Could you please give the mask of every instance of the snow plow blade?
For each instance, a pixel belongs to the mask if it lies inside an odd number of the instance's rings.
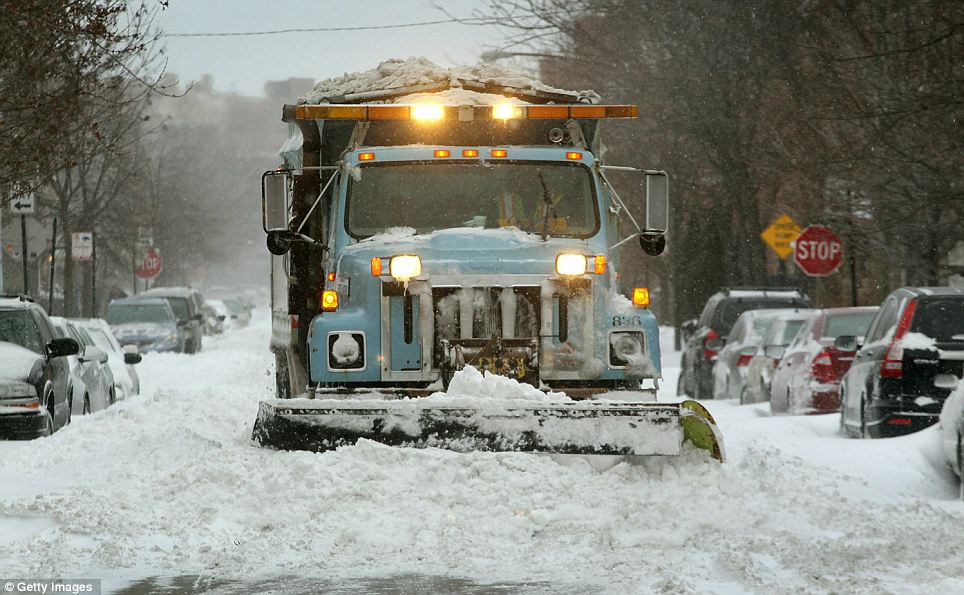
[[[434,447],[457,451],[526,452],[590,455],[681,455],[686,441],[709,452],[712,457],[722,462],[724,456],[722,440],[714,420],[702,405],[694,401],[670,404],[597,401],[563,402],[503,401],[460,403],[442,403],[420,399],[386,400],[332,400],[288,399],[261,402],[252,437],[260,445],[285,450],[328,451],[366,439],[392,446],[423,448]]]

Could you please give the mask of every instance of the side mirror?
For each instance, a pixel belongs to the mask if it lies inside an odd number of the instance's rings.
[[[842,335],[836,338],[834,342],[834,346],[837,350],[847,352],[855,352],[859,347],[859,343],[856,336]]]
[[[776,360],[781,360],[785,352],[785,347],[780,345],[767,345],[764,349],[764,353],[766,357]]]
[[[646,255],[651,256],[658,256],[664,252],[666,245],[665,235],[649,232],[644,232],[640,234],[639,239],[641,248]]]
[[[132,365],[139,364],[142,360],[142,356],[138,353],[124,353],[124,360],[125,364]]]
[[[226,316],[224,315],[218,315],[217,318],[218,321],[222,321],[223,322],[226,318]]]
[[[696,330],[698,322],[696,319],[685,320],[681,325],[681,328],[685,333],[690,334]]]
[[[188,323],[188,321],[184,320],[177,320],[176,323],[176,325],[178,328],[186,326]]]
[[[289,215],[289,198],[288,194],[289,176],[287,171],[267,171],[262,176],[262,202],[263,230],[267,233],[288,231]]]
[[[56,338],[46,345],[49,357],[53,358],[75,355],[80,351],[80,346],[74,339],[68,338]]]
[[[196,314],[190,318],[192,319],[190,320],[198,321],[202,321],[204,317],[203,316],[203,315],[199,313],[200,314]]]
[[[663,171],[646,171],[646,218],[644,235],[651,233],[662,236],[668,230],[668,201],[669,195],[667,174]]]

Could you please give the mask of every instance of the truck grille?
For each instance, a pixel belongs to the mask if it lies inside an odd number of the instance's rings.
[[[505,287],[435,287],[432,292],[437,340],[490,339],[494,337],[513,338],[535,338],[539,336],[540,322],[540,288],[535,286]]]

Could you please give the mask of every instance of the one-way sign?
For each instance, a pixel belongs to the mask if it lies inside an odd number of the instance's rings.
[[[11,207],[11,213],[15,215],[32,215],[35,211],[35,196],[31,193],[16,198],[10,203]]]

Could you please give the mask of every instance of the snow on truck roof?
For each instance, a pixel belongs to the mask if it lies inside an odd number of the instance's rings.
[[[348,74],[319,82],[309,94],[298,99],[298,104],[314,104],[341,101],[345,101],[346,96],[355,96],[367,102],[376,102],[376,98],[363,95],[385,91],[424,87],[423,91],[398,96],[381,98],[385,102],[410,104],[430,101],[456,105],[490,105],[507,102],[507,97],[497,93],[480,92],[466,87],[506,87],[514,90],[537,92],[567,96],[573,102],[597,103],[600,97],[592,90],[574,91],[555,88],[544,84],[518,69],[494,64],[485,64],[449,68],[441,67],[422,57],[411,57],[404,60],[394,59],[382,62],[376,68],[366,71]],[[511,98],[512,103],[526,103],[520,98]]]

